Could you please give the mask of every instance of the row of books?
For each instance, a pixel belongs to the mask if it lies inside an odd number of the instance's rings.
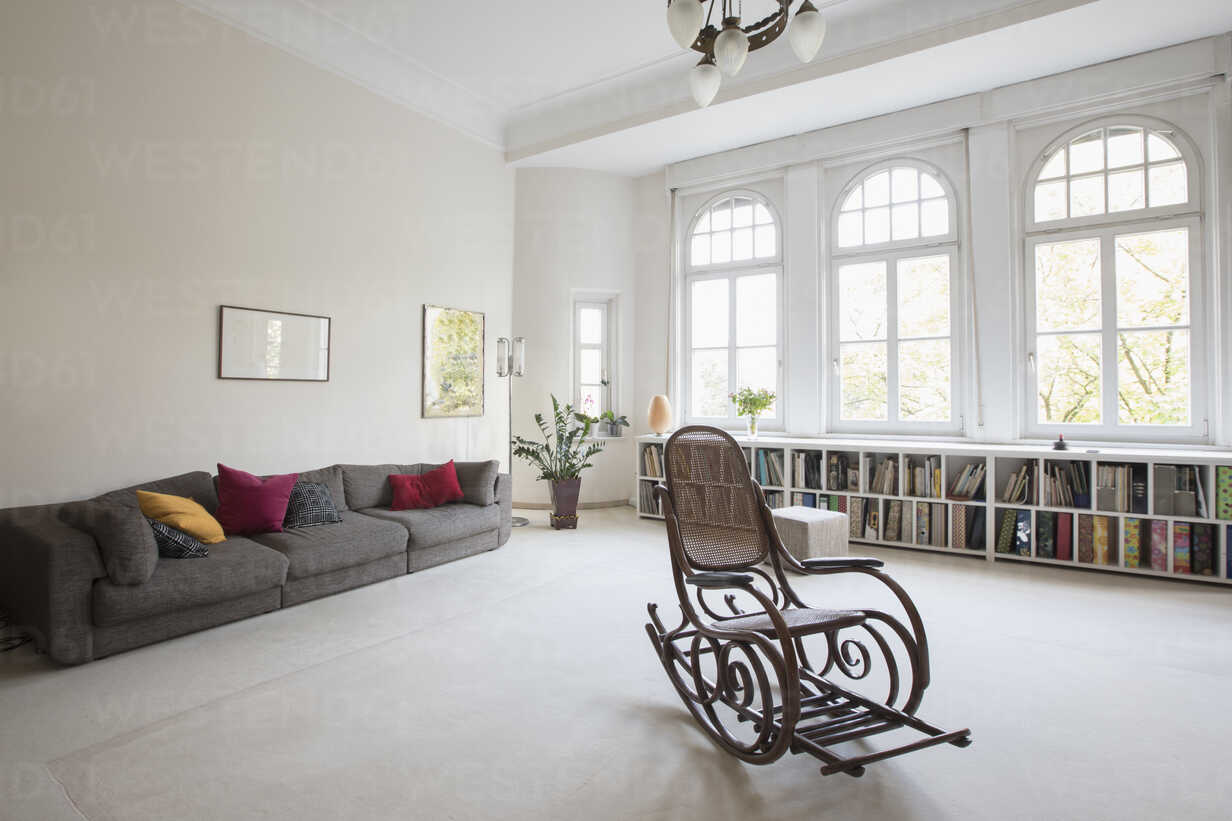
[[[661,478],[664,476],[663,465],[663,451],[660,445],[651,444],[643,447],[642,452],[642,465],[643,475],[652,477]]]
[[[851,465],[846,453],[831,453],[828,460],[827,483],[828,490],[841,491],[848,490],[859,491],[859,464]]]
[[[917,502],[915,512],[915,543],[919,545],[927,545],[935,547],[947,547],[947,505],[940,503]]]
[[[904,478],[906,486],[904,495],[931,498],[938,498],[942,497],[941,456],[931,456],[925,457],[907,456],[907,467]]]
[[[1004,487],[1000,501],[1011,504],[1033,504],[1034,495],[1036,463],[1032,461],[1025,461],[1016,472],[1010,475]]]
[[[1147,513],[1146,474],[1146,466],[1139,464],[1101,464],[1096,467],[1096,495],[1097,509],[1105,511]]]
[[[823,453],[819,451],[798,451],[793,454],[795,485],[801,487],[820,489],[824,487],[822,483],[822,469]]]
[[[897,487],[898,459],[894,456],[869,456],[868,461],[870,480],[868,492],[885,495],[897,495]]]
[[[983,488],[987,470],[987,462],[979,462],[967,464],[952,484],[950,491],[950,498],[958,500],[983,500]]]
[[[1044,474],[1040,483],[1041,505],[1077,508],[1090,508],[1090,498],[1089,481],[1087,473],[1087,463],[1072,461],[1061,462],[1060,461],[1045,462]]]
[[[780,487],[784,485],[784,467],[783,463],[784,455],[782,451],[757,449],[756,454],[757,466],[755,476],[760,485]]]
[[[954,505],[951,513],[952,525],[952,535],[951,546],[956,549],[984,550],[986,546],[986,512],[983,506]]]
[[[780,491],[763,490],[767,505],[772,509],[784,507],[784,493]]]
[[[639,510],[644,513],[653,513],[658,515],[662,515],[662,511],[654,495],[655,482],[641,481],[638,483],[639,491]]]
[[[837,511],[846,512],[846,497],[803,491],[792,493],[792,506],[799,506],[812,507]]]
[[[1207,517],[1208,511],[1205,491],[1196,466],[1157,465],[1155,469],[1153,493],[1155,514]]]

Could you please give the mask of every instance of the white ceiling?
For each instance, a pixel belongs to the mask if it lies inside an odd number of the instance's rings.
[[[1232,3],[1227,0],[880,0],[847,0],[824,10],[830,24],[821,57],[801,68],[782,40],[752,55],[738,81],[728,81],[715,104],[699,112],[689,98],[686,73],[697,57],[676,47],[664,21],[665,0],[539,0],[507,3],[434,0],[180,0],[503,150],[516,164],[588,167],[633,174],[691,157],[974,92],[1232,29]],[[745,0],[745,17],[762,16],[774,7],[773,0]]]

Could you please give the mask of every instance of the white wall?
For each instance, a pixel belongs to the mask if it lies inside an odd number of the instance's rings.
[[[527,375],[513,380],[513,431],[529,438],[541,439],[532,414],[540,412],[550,419],[552,393],[563,402],[572,400],[573,300],[580,295],[602,295],[616,300],[617,350],[612,351],[612,374],[617,413],[636,419],[634,400],[635,301],[635,182],[630,178],[598,172],[568,169],[518,169],[516,178],[515,241],[513,316],[514,333],[527,338]],[[594,459],[594,468],[583,474],[581,504],[598,504],[627,501],[632,495],[633,442],[629,429],[623,437],[605,440],[605,451]],[[549,503],[547,483],[536,481],[537,472],[519,461],[514,468],[514,502],[541,505]]]
[[[915,157],[938,165],[956,189],[961,209],[971,208],[971,229],[962,223],[960,257],[970,248],[980,344],[979,382],[971,378],[955,404],[966,420],[966,437],[986,441],[1011,441],[1023,435],[1022,386],[1025,367],[1018,302],[1023,184],[1029,165],[1048,141],[1092,117],[1120,113],[1160,116],[1184,130],[1201,156],[1201,182],[1206,210],[1204,245],[1205,273],[1217,297],[1211,303],[1211,351],[1224,350],[1222,370],[1211,378],[1212,442],[1232,443],[1232,404],[1221,399],[1232,379],[1232,338],[1226,317],[1232,312],[1232,274],[1226,250],[1232,235],[1225,213],[1232,199],[1232,82],[1232,37],[1223,35],[922,107],[697,158],[667,167],[664,189],[675,192],[677,225],[688,222],[695,206],[722,189],[751,187],[767,193],[783,212],[786,335],[785,361],[788,427],[792,433],[824,435],[832,429],[825,412],[828,402],[827,293],[831,267],[827,250],[828,220],[841,189],[865,164],[895,157]],[[640,301],[646,310],[638,316],[638,334],[668,338],[679,304],[678,294],[668,312],[662,298]],[[640,394],[669,391],[678,406],[680,375],[649,371],[639,381]],[[973,346],[966,342],[958,355],[975,370]]]
[[[185,470],[212,469],[217,460],[255,472],[308,469],[331,463],[504,458],[507,419],[502,385],[493,375],[494,339],[510,330],[514,180],[499,152],[169,0],[40,0],[0,4],[0,366],[0,506],[66,499]],[[215,378],[220,303],[328,315],[334,319],[330,383],[224,382]],[[487,313],[487,413],[471,420],[420,419],[421,308],[425,302],[478,310]]]

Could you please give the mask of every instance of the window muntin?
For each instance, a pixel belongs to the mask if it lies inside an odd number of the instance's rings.
[[[1135,211],[1183,205],[1190,201],[1187,164],[1177,146],[1165,132],[1144,126],[1119,124],[1092,129],[1072,138],[1046,156],[1033,183],[1032,198],[1034,224],[1043,224],[1075,219],[1116,215]]]
[[[770,204],[753,192],[736,192],[720,196],[702,209],[689,231],[685,252],[684,315],[686,325],[684,366],[685,416],[691,420],[737,424],[737,416],[728,395],[742,387],[765,388],[781,396],[781,234]],[[779,420],[778,401],[763,418],[763,423],[773,428]]]
[[[749,195],[735,195],[721,200],[704,211],[695,221],[689,242],[689,266],[696,267],[772,259],[778,256],[778,233],[774,218],[766,204]]]
[[[842,202],[836,225],[837,246],[841,249],[950,236],[951,232],[950,198],[934,174],[913,166],[892,166],[876,171],[852,188]]]
[[[839,199],[832,250],[834,371],[831,427],[838,430],[906,431],[936,433],[958,432],[955,404],[954,342],[952,324],[961,304],[956,293],[957,247],[954,200],[937,171],[926,165],[898,160],[867,170]]]
[[[1146,426],[1183,431],[1194,427],[1191,305],[1192,224],[1159,227],[1149,224],[1106,229],[1093,236],[1038,241],[1033,250],[1036,375],[1036,420],[1039,425],[1086,426]]]
[[[574,322],[575,410],[595,417],[608,410],[610,387],[601,384],[610,379],[609,302],[580,300],[575,303]]]

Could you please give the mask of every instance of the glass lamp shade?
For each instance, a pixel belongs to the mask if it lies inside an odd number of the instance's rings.
[[[655,434],[663,434],[672,427],[672,410],[670,402],[666,395],[655,395],[650,402],[647,417],[648,425]]]
[[[741,30],[738,18],[725,18],[723,30],[715,38],[713,51],[718,66],[722,73],[728,76],[735,76],[742,68],[747,58],[749,49],[749,43],[747,35]]]
[[[496,370],[497,376],[503,378],[509,375],[510,365],[510,339],[503,337],[497,338],[496,357]]]
[[[686,49],[690,48],[698,36],[703,23],[704,11],[701,0],[671,0],[667,10],[667,22],[672,36],[681,47]]]
[[[707,56],[691,70],[689,78],[690,89],[698,107],[706,107],[711,103],[720,88],[722,76],[712,57]]]
[[[788,31],[788,37],[791,48],[801,62],[807,63],[813,60],[821,46],[826,33],[826,23],[824,18],[809,0],[805,1],[790,24]]]
[[[513,338],[512,342],[511,365],[512,375],[519,377],[525,376],[526,371],[526,338],[519,336]]]

